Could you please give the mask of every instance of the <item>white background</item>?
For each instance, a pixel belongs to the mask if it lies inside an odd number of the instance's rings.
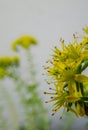
[[[33,53],[35,58],[36,66],[38,74],[38,79],[40,83],[41,83],[40,88],[41,95],[45,98],[43,95],[43,91],[47,91],[48,85],[46,84],[42,75],[43,69],[42,67],[45,63],[47,59],[48,59],[52,49],[54,45],[60,46],[59,40],[62,36],[68,42],[72,40],[72,36],[74,32],[82,33],[82,28],[88,25],[88,0],[0,0],[0,55],[5,55],[12,54],[12,53],[9,48],[12,41],[22,35],[32,35],[39,41],[39,45],[35,47],[34,46]],[[78,129],[83,130],[80,128],[84,125],[81,125],[82,123],[82,119],[78,119],[78,123],[77,124]],[[52,130],[55,128],[57,118],[59,120],[57,116],[53,118],[54,122],[54,126],[52,126]],[[79,126],[78,124],[79,122],[80,124]]]

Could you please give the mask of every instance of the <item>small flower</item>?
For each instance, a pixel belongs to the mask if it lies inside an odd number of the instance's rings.
[[[37,41],[34,37],[30,36],[26,36],[28,35],[24,36],[23,36],[19,38],[12,43],[11,47],[13,50],[17,50],[17,47],[18,45],[23,47],[23,48],[27,49],[31,46],[30,45],[34,44],[35,46],[37,43]]]
[[[11,56],[3,56],[1,57],[0,58],[0,67],[5,67],[3,68],[9,67],[13,65],[17,65],[19,62],[19,57],[17,56],[9,57]]]
[[[0,78],[3,78],[8,75],[8,71],[10,67],[17,66],[19,65],[19,57],[17,56],[12,56],[14,57],[8,56],[2,56],[4,57],[0,57]]]
[[[8,56],[2,56],[4,57],[0,57],[0,67],[6,67],[11,65],[11,58]]]

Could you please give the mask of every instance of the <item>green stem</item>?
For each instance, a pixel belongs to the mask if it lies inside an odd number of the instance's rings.
[[[11,98],[7,90],[6,91],[6,87],[3,85],[4,86],[1,85],[0,87],[2,92],[4,95],[5,100],[6,100],[8,108],[10,113],[12,125],[12,128],[14,128],[14,130],[18,130],[19,126],[19,122],[17,113],[15,107]]]
[[[27,50],[26,53],[29,67],[28,69],[31,77],[30,76],[31,80],[31,82],[32,80],[35,85],[36,83],[37,82],[35,76],[36,78],[36,73],[34,68],[33,57],[30,50]]]

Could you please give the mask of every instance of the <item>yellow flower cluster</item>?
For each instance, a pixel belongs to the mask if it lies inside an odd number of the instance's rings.
[[[2,56],[4,57],[0,57],[0,78],[2,78],[7,75],[7,71],[8,67],[14,66],[18,66],[19,64],[19,57],[17,56],[9,57],[11,56]]]
[[[0,67],[7,67],[13,65],[18,65],[19,63],[19,57],[17,56],[9,57],[11,56],[2,56],[4,57],[0,57]]]
[[[74,38],[73,42],[66,46],[65,42],[61,39],[62,50],[57,47],[54,48],[54,53],[52,54],[52,58],[48,61],[48,65],[45,68],[50,79],[49,78],[48,84],[52,84],[53,86],[54,87],[49,89],[55,92],[44,92],[45,94],[49,94],[51,95],[51,99],[48,101],[46,102],[51,102],[53,101],[54,103],[52,111],[53,111],[52,115],[53,115],[62,107],[68,111],[74,112],[77,116],[81,116],[88,115],[88,76],[87,76],[82,73],[88,66],[88,27],[87,27],[83,29],[84,33],[84,36],[80,37],[74,35],[73,34]]]
[[[25,35],[26,36],[22,36],[13,42],[11,48],[16,51],[18,46],[18,45],[24,47],[22,48],[28,49],[32,44],[36,45],[37,43],[37,41],[34,37]]]

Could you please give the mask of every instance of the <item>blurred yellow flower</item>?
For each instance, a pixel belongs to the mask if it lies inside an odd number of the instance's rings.
[[[18,66],[19,64],[19,57],[17,56],[12,56],[14,57],[8,56],[3,56],[1,57],[0,58],[0,78],[4,78],[4,76],[8,75],[8,68],[14,66]]]
[[[31,46],[30,45],[34,44],[35,46],[37,44],[37,40],[32,36],[30,36],[24,35],[26,36],[22,36],[14,41],[11,46],[11,47],[13,50],[17,50],[17,47],[18,45],[23,47],[23,48],[27,49]]]
[[[14,57],[8,56],[4,56],[0,57],[0,67],[8,67],[12,65],[17,65],[19,62],[19,57],[17,56],[12,56]]]

